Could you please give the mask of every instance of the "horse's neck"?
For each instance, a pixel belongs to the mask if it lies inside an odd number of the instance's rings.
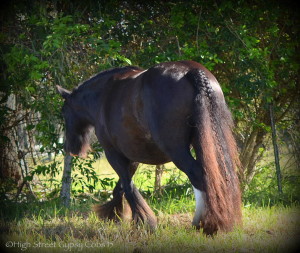
[[[83,106],[87,113],[90,120],[93,124],[92,124],[95,128],[96,123],[100,116],[102,104],[106,99],[107,94],[109,94],[113,86],[113,84],[111,81],[109,76],[106,76],[90,84],[82,90],[82,98]]]
[[[100,116],[99,114],[101,110],[101,104],[105,101],[107,96],[115,86],[114,87],[115,81],[115,76],[122,77],[121,74],[124,74],[125,71],[119,71],[122,73],[114,73],[105,75],[92,81],[91,80],[87,83],[83,84],[84,86],[78,89],[78,101],[78,105],[87,113],[87,117],[94,127],[96,123]]]

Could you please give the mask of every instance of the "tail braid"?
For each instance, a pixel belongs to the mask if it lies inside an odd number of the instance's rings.
[[[222,119],[221,111],[217,102],[216,95],[204,71],[200,69],[192,69],[187,73],[187,77],[193,80],[193,84],[196,90],[195,102],[201,104],[202,106],[206,106],[202,104],[205,103],[204,97],[206,97],[209,103],[205,105],[208,106],[208,109],[212,123],[211,126],[216,138],[216,146],[217,150],[218,162],[222,161],[223,165],[222,168],[228,168],[228,165],[232,167],[233,164],[225,164],[231,161],[227,161],[220,155],[225,151],[226,147],[222,147],[220,133],[222,136],[222,132],[220,120]],[[221,171],[223,175],[228,182],[228,177],[226,169]],[[198,121],[197,117],[201,117],[197,111],[195,113],[196,121]]]

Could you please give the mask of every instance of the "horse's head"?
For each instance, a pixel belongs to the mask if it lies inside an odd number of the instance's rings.
[[[64,99],[64,104],[62,109],[62,113],[65,121],[65,141],[64,148],[66,152],[74,156],[86,157],[87,153],[90,149],[89,140],[90,142],[90,135],[92,127],[90,123],[87,119],[86,112],[81,107],[79,99],[75,96],[69,91],[59,86],[56,87],[58,91]]]

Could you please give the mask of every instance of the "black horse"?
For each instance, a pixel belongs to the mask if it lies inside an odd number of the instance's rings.
[[[226,105],[222,91],[215,77],[201,64],[191,61],[161,63],[146,70],[135,67],[126,67],[116,68],[101,72],[80,85],[71,92],[58,86],[58,91],[65,100],[62,111],[65,119],[66,129],[66,137],[65,150],[73,155],[84,157],[89,149],[89,134],[94,128],[97,137],[105,152],[107,159],[120,178],[113,192],[113,199],[104,205],[95,207],[97,213],[100,218],[118,219],[124,217],[126,210],[131,210],[132,219],[137,222],[141,221],[149,224],[151,228],[155,228],[157,223],[155,215],[132,182],[132,178],[137,168],[138,163],[155,164],[161,164],[172,161],[175,165],[187,175],[194,189],[196,204],[196,209],[192,224],[197,227],[203,227],[205,233],[212,234],[219,230],[228,231],[241,220],[241,197],[236,170],[239,165],[236,144],[231,131],[232,123],[231,115]],[[191,147],[195,149],[196,159],[190,154]],[[127,201],[123,201],[124,194]]]

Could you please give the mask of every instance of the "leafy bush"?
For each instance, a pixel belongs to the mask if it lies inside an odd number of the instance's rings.
[[[282,171],[282,184],[283,192],[282,194],[278,192],[277,184],[277,180],[275,172],[275,168],[274,161],[264,166],[258,168],[257,173],[253,178],[250,183],[247,187],[243,194],[243,200],[244,204],[248,205],[248,204],[261,206],[272,205],[276,204],[281,203],[285,205],[289,205],[293,203],[300,203],[300,195],[299,197],[300,189],[300,175],[298,175],[289,171]]]

